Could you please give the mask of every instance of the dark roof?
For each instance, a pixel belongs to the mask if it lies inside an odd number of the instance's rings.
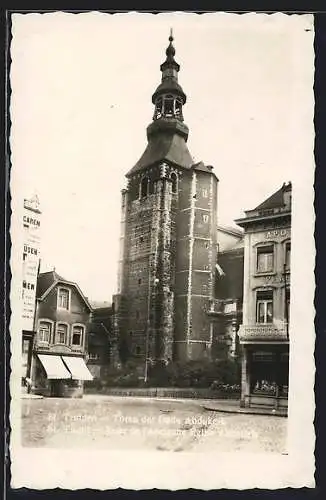
[[[190,169],[194,162],[183,137],[176,133],[172,134],[168,133],[163,133],[155,135],[151,138],[143,154],[140,159],[132,169],[128,172],[127,177],[143,169],[163,160],[169,161],[181,167]]]
[[[112,303],[108,301],[103,301],[89,300],[90,303],[93,309],[93,310],[102,309],[112,308]]]
[[[67,280],[58,274],[54,271],[55,270],[39,274],[37,280],[36,298],[43,300],[49,291],[50,293],[50,288],[54,286],[59,283],[61,283],[73,286],[78,292],[82,298],[89,310],[92,310],[92,307],[85,296],[76,283]]]
[[[217,228],[217,230],[222,232],[237,236],[239,238],[243,236],[243,231],[236,228],[230,226],[218,225]]]
[[[211,173],[213,169],[213,167],[209,165],[205,165],[203,162],[199,162],[193,165],[192,166],[193,169],[197,170]]]
[[[261,210],[277,208],[282,207],[285,205],[284,200],[284,192],[292,190],[291,189],[291,183],[287,183],[289,184],[283,184],[282,187],[254,209],[255,210]]]
[[[158,96],[162,93],[162,94],[170,92],[174,94],[176,93],[182,97],[183,103],[187,102],[186,101],[186,96],[184,93],[182,88],[177,81],[173,78],[168,78],[163,80],[157,88],[152,97],[152,101],[154,105]]]
[[[59,281],[67,281],[67,280],[59,275],[53,270],[48,272],[41,273],[38,275],[36,297],[39,298],[46,292],[54,282]]]

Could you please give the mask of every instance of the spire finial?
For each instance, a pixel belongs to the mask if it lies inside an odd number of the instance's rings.
[[[172,42],[173,42],[174,38],[173,37],[173,29],[171,26],[170,31],[169,41]]]

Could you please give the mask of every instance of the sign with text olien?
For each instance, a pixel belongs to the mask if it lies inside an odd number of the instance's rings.
[[[40,258],[40,217],[41,213],[39,209],[39,202],[37,197],[30,200],[24,200],[23,226],[24,234],[23,259],[23,276],[22,289],[23,309],[22,314],[23,326],[23,330],[33,331],[36,297],[36,289]]]

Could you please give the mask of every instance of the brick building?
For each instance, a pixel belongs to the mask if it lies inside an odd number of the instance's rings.
[[[114,327],[120,345],[120,358],[132,356],[142,362],[149,359],[165,363],[172,359],[185,360],[199,359],[210,355],[213,333],[212,325],[208,313],[214,294],[217,253],[217,196],[218,180],[213,171],[213,167],[194,162],[187,145],[189,131],[183,119],[183,107],[186,102],[186,96],[178,81],[179,64],[174,60],[175,52],[170,35],[165,61],[161,66],[162,80],[152,97],[154,108],[153,122],[147,128],[148,145],[142,156],[126,175],[128,182],[127,189],[122,191],[121,224],[121,249],[119,265],[118,292],[114,299],[115,306]]]
[[[241,406],[247,406],[258,405],[287,406],[288,377],[289,363],[289,334],[290,277],[291,231],[291,183],[284,184],[280,189],[265,201],[254,209],[245,212],[245,217],[236,221],[244,230],[244,281],[243,322],[239,330],[239,337],[242,350],[242,373]]]
[[[32,385],[35,393],[52,396],[80,397],[83,393],[83,382],[93,378],[86,366],[85,361],[87,349],[87,339],[91,310],[91,306],[76,283],[70,282],[58,275],[55,271],[39,274],[37,282],[35,326],[36,335],[34,341],[32,364]]]

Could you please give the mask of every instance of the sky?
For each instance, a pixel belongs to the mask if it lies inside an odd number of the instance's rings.
[[[218,219],[220,225],[234,225],[245,209],[252,209],[290,179],[301,196],[312,178],[309,148],[313,148],[312,123],[313,29],[311,16],[212,14],[107,14],[99,13],[67,14],[57,12],[45,14],[14,14],[12,21],[11,64],[10,79],[12,91],[10,110],[11,120],[11,189],[14,206],[37,193],[42,213],[41,272],[53,269],[68,280],[77,282],[86,296],[93,300],[110,301],[116,290],[120,226],[120,190],[125,187],[125,175],[141,156],[146,146],[146,127],[152,121],[153,109],[151,97],[161,78],[160,65],[164,60],[170,29],[174,32],[177,61],[180,65],[179,81],[188,97],[183,110],[184,119],[190,130],[188,145],[194,159],[212,165],[219,180]]]

